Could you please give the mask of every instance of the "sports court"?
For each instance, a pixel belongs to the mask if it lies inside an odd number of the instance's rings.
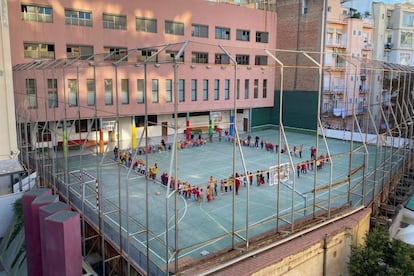
[[[284,153],[277,153],[260,147],[239,146],[214,136],[213,141],[197,147],[190,146],[176,151],[176,157],[173,156],[173,149],[144,155],[133,155],[133,159],[141,159],[149,165],[158,164],[157,178],[155,182],[125,166],[116,163],[110,144],[105,154],[98,155],[86,150],[80,154],[74,151],[68,159],[62,158],[59,151],[56,161],[58,167],[68,166],[69,178],[65,181],[62,175],[55,185],[64,194],[96,224],[100,223],[103,233],[119,244],[122,230],[122,246],[125,253],[131,256],[135,263],[143,267],[147,265],[145,255],[150,254],[150,271],[166,271],[166,263],[173,264],[178,253],[178,265],[191,262],[218,251],[249,240],[268,231],[278,232],[282,229],[295,230],[295,219],[322,212],[329,215],[331,209],[343,206],[356,206],[370,200],[377,189],[382,169],[391,170],[402,162],[395,153],[390,156],[390,151],[399,150],[383,146],[378,147],[337,139],[318,139],[317,156],[330,152],[331,159],[321,168],[297,175],[296,164],[312,159],[310,149],[317,144],[315,132],[288,131],[281,145],[288,143],[289,148],[303,144],[302,158]],[[265,171],[276,164],[295,164],[289,171],[289,178],[277,185],[269,185],[265,175],[265,184],[258,186],[255,177],[252,185],[241,185],[238,195],[233,191],[221,192],[219,187],[217,196],[208,203],[205,197],[203,201],[187,199],[162,185],[159,178],[163,172],[171,173],[176,178],[204,189],[211,175],[215,180],[228,179],[234,171],[239,173]],[[279,132],[272,127],[251,133],[252,137],[259,136],[261,140],[279,144]],[[97,207],[97,189],[95,177],[99,184],[99,207]],[[98,218],[98,209],[102,212],[102,223]],[[240,138],[245,139],[247,134],[241,133]],[[172,142],[173,137],[168,137],[167,144]],[[86,173],[79,174],[80,169]]]

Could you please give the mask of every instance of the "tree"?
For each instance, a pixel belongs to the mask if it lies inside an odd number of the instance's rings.
[[[414,271],[414,247],[399,240],[390,240],[389,233],[385,228],[377,227],[367,234],[365,238],[365,244],[358,246],[352,246],[350,260],[348,264],[348,268],[351,275],[385,275],[389,276],[406,275],[413,275]]]

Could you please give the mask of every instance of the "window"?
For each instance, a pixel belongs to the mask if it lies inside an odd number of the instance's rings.
[[[167,34],[180,35],[184,35],[184,24],[180,22],[168,21],[167,19],[165,22],[165,33]]]
[[[268,37],[269,33],[267,32],[263,32],[257,31],[256,34],[256,42],[261,43],[268,43]]]
[[[268,65],[268,58],[267,56],[257,55],[255,57],[255,65]]]
[[[154,103],[158,103],[159,100],[158,95],[158,80],[156,79],[152,79],[152,102]]]
[[[248,30],[241,30],[237,29],[236,32],[236,40],[245,41],[250,41],[250,31]]]
[[[106,54],[105,59],[106,60],[118,61],[119,60],[127,56],[127,48],[115,47],[104,47],[104,53]],[[124,61],[127,61],[127,58],[125,58]]]
[[[192,36],[195,37],[201,37],[208,38],[208,26],[206,25],[192,24]]]
[[[127,79],[121,79],[121,90],[122,104],[129,104],[129,80]]]
[[[249,79],[246,79],[245,82],[245,86],[244,99],[248,99],[249,97]]]
[[[302,0],[302,14],[307,14],[308,12],[308,0]]]
[[[92,26],[92,13],[89,11],[81,11],[69,9],[65,9],[65,24],[68,25],[88,26]]]
[[[105,105],[112,105],[113,103],[113,86],[112,79],[104,79],[104,89],[105,101]]]
[[[413,33],[411,32],[401,32],[401,46],[407,47],[411,47],[413,42]]]
[[[154,33],[157,33],[157,21],[156,19],[144,18],[138,18],[137,16],[136,21],[136,30],[138,31]]]
[[[39,43],[26,43],[25,41],[24,46],[24,57],[26,58],[41,59],[54,59],[55,57],[55,47],[53,44]]]
[[[127,28],[127,19],[126,15],[119,15],[107,14],[103,13],[103,28],[108,29],[113,29],[126,30]]]
[[[185,81],[184,79],[180,79],[179,82],[179,102],[184,102],[185,100]]]
[[[53,22],[53,10],[51,7],[43,6],[39,6],[34,4],[28,5],[30,4],[21,4],[22,19],[25,21],[47,22]]]
[[[228,64],[230,63],[230,59],[229,58],[226,54],[216,53],[215,56],[215,64]]]
[[[230,40],[230,28],[220,27],[215,27],[215,38],[217,39]]]
[[[263,79],[262,95],[263,98],[267,98],[267,79]]]
[[[208,53],[202,52],[192,52],[192,58],[191,62],[194,63],[208,63]]]
[[[37,94],[36,79],[26,79],[26,85],[27,103],[27,107],[30,108],[37,108]]]
[[[249,65],[249,55],[236,55],[236,60],[237,64],[242,65]]]
[[[166,82],[166,86],[165,84],[166,89],[166,93],[165,98],[166,102],[172,102],[172,81],[171,79],[167,79]]]
[[[224,85],[224,98],[225,100],[229,100],[230,98],[230,80],[228,79],[226,79]]]
[[[193,101],[197,101],[197,81],[196,79],[192,79],[191,82],[191,100]]]
[[[137,103],[144,103],[144,89],[145,91],[144,83],[144,79],[137,79]]]
[[[219,94],[220,90],[219,92],[220,86],[220,81],[219,79],[215,79],[214,82],[214,100],[219,100]]]
[[[47,79],[47,83],[48,99],[48,104],[49,108],[53,108],[58,107],[58,103],[57,84],[57,79]]]
[[[240,79],[237,79],[236,82],[236,99],[239,99],[240,97]]]
[[[253,96],[256,100],[258,97],[258,85],[259,81],[258,79],[254,79],[254,94]]]
[[[93,79],[87,79],[87,105],[90,106],[94,106],[96,102],[96,93],[95,80]]]
[[[410,12],[403,12],[402,26],[405,27],[413,27],[414,25],[414,13]]]
[[[152,49],[140,49],[142,50],[137,50],[137,61],[140,62],[146,61],[153,62],[158,62],[158,55],[156,55],[157,51],[158,50]],[[152,56],[154,56],[150,59],[148,59]]]
[[[89,46],[73,45],[67,45],[66,48],[67,58],[72,58],[81,57],[81,59],[87,59],[92,56],[93,56],[93,46]]]
[[[77,80],[75,79],[68,79],[68,102],[69,106],[76,106],[78,105],[78,101],[77,84]]]
[[[209,83],[208,79],[203,79],[203,101],[208,101],[209,97],[208,92],[209,87]]]
[[[169,62],[173,62],[174,60],[174,59],[178,53],[178,51],[168,50],[165,51],[166,55],[166,61]],[[183,51],[181,55],[178,59],[177,62],[184,62],[184,53]]]

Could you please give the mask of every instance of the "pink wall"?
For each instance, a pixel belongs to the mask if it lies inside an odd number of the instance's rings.
[[[177,78],[185,79],[185,102],[179,104],[179,112],[187,112],[203,110],[227,110],[233,108],[234,80],[234,66],[226,65],[224,70],[218,65],[214,65],[214,53],[224,53],[217,45],[222,45],[231,55],[242,54],[249,55],[252,69],[248,70],[246,65],[239,65],[237,76],[240,81],[240,97],[237,108],[262,107],[273,107],[274,74],[273,61],[268,56],[268,67],[254,66],[255,55],[266,55],[263,49],[274,49],[276,38],[276,13],[262,11],[234,5],[213,3],[201,0],[176,0],[172,6],[170,1],[139,1],[139,7],[136,1],[115,1],[33,1],[29,4],[50,5],[53,9],[53,23],[30,22],[22,20],[20,1],[10,1],[8,6],[10,23],[13,64],[32,62],[33,60],[24,58],[23,42],[39,42],[55,44],[55,58],[66,58],[66,44],[93,45],[95,54],[102,53],[104,46],[126,47],[130,49],[191,40],[185,50],[185,63],[178,66]],[[38,108],[35,110],[27,110],[39,121],[64,118],[65,111],[68,118],[75,118],[78,111],[78,107],[68,107],[64,111],[64,94],[63,87],[68,85],[62,79],[63,71],[55,70],[21,72],[15,73],[14,81],[17,106],[26,100],[25,78],[37,78]],[[159,79],[159,103],[154,104],[148,100],[148,112],[154,114],[173,113],[173,103],[165,103],[165,79],[173,79],[172,64],[162,64],[158,69],[151,65],[147,66],[147,96],[151,99],[151,79]],[[130,66],[120,66],[118,70],[119,101],[121,104],[121,86],[120,79],[129,79],[130,104],[120,106],[120,115],[144,114],[144,104],[136,104],[136,79],[143,78],[143,67],[135,67],[135,53],[128,60]],[[113,93],[115,98],[115,70],[113,66],[98,66],[96,71],[97,83],[97,101],[98,116],[113,117],[116,112],[115,99],[113,106],[104,105],[103,83],[105,78],[113,79]],[[94,113],[93,108],[86,108],[86,79],[93,78],[93,68],[85,63],[81,63],[77,74],[75,67],[65,69],[65,80],[79,77],[79,94],[81,117],[91,117]],[[93,27],[64,25],[64,8],[92,11]],[[102,12],[127,15],[127,30],[112,30],[102,28]],[[52,109],[47,107],[47,93],[45,87],[47,78],[58,78],[59,108]],[[135,27],[135,17],[157,18],[157,33],[136,32]],[[184,36],[164,34],[164,20],[172,20],[184,23]],[[196,68],[191,68],[191,51],[208,52],[211,69],[207,69],[205,64],[196,64]],[[209,25],[209,38],[191,37],[191,23]],[[231,28],[230,40],[214,39],[215,26]],[[250,42],[236,41],[236,29],[250,30]],[[256,31],[269,32],[269,43],[255,43]],[[209,101],[202,101],[202,79],[209,79]],[[191,79],[197,79],[197,102],[191,101]],[[220,79],[220,101],[214,101],[214,79]],[[224,100],[224,79],[230,79],[230,100]],[[253,99],[253,87],[254,79],[259,79],[259,98]],[[250,79],[249,90],[249,99],[244,99],[244,79]],[[261,98],[263,78],[267,80],[267,98]],[[166,56],[164,51],[159,56],[160,61]],[[235,21],[234,18],[243,18]]]

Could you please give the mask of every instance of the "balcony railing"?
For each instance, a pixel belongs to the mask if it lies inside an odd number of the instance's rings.
[[[55,57],[55,52],[53,51],[39,51],[29,50],[25,50],[24,53],[24,57],[26,58],[43,59],[54,59]]]

